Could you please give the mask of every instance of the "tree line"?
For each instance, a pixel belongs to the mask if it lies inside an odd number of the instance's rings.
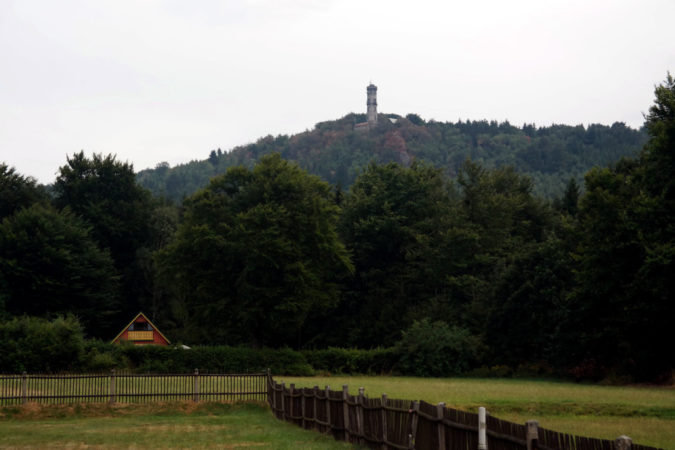
[[[438,122],[433,120],[425,121],[413,113],[404,117],[393,114],[381,115],[377,128],[364,133],[354,131],[354,124],[365,120],[364,115],[350,114],[338,120],[318,123],[312,130],[291,136],[284,135],[263,137],[254,143],[234,148],[230,151],[212,150],[207,158],[172,167],[167,162],[159,163],[155,168],[141,171],[138,175],[139,183],[157,195],[162,195],[177,202],[206,186],[211,177],[224,173],[230,167],[242,165],[250,168],[263,156],[277,151],[285,159],[295,161],[302,168],[332,184],[348,189],[356,179],[363,167],[372,161],[382,164],[395,161],[407,167],[414,161],[422,161],[443,169],[448,176],[455,177],[466,159],[470,159],[489,169],[511,164],[519,173],[532,178],[534,193],[551,200],[562,195],[571,177],[581,183],[584,173],[594,166],[605,166],[625,156],[634,158],[646,141],[645,129],[634,130],[619,122],[610,126],[595,124],[584,126],[555,125],[540,127],[528,123],[518,128],[507,122],[481,121]]]
[[[69,314],[77,316],[89,337],[109,340],[141,309],[173,340],[192,345],[218,344],[300,349],[396,347],[401,367],[434,367],[427,374],[455,374],[482,367],[529,368],[587,379],[615,376],[625,379],[665,381],[671,377],[670,323],[674,314],[672,282],[674,241],[675,80],[670,76],[655,89],[656,99],[644,122],[649,138],[638,156],[587,171],[583,187],[571,177],[562,196],[551,201],[535,193],[533,180],[510,166],[491,167],[467,159],[452,177],[446,171],[420,161],[365,164],[348,190],[332,185],[276,153],[259,157],[254,165],[233,166],[177,205],[154,196],[139,185],[131,165],[112,156],[76,154],[69,156],[50,190],[5,165],[0,165],[0,314],[5,320],[25,315],[51,318]]]

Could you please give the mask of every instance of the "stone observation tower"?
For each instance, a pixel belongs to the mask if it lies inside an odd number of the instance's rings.
[[[367,87],[367,122],[356,123],[354,126],[354,130],[360,132],[366,132],[375,128],[376,128],[378,119],[377,112],[377,88],[374,84],[370,83]]]
[[[377,125],[377,87],[372,83],[367,86],[367,123],[371,126]]]

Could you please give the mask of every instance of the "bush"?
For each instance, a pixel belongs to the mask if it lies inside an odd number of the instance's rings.
[[[424,376],[452,376],[466,372],[476,364],[481,348],[481,343],[479,339],[472,335],[465,329],[457,327],[450,327],[444,322],[430,322],[427,318],[414,323],[403,335],[395,348],[399,358],[396,368],[404,375]]]
[[[21,317],[0,323],[0,372],[6,373],[37,372],[57,372],[79,370],[83,363],[85,347],[85,342],[82,328],[78,320],[71,316],[57,318],[51,321],[34,317]]]
[[[331,348],[316,350],[306,350],[302,352],[308,362],[315,370],[337,374],[377,374],[390,373],[396,363],[397,357],[395,350],[392,348],[378,348],[369,350],[355,349],[349,349],[330,347]]]
[[[255,349],[243,347],[215,346],[204,346],[187,349],[175,347],[119,345],[115,350],[117,361],[127,361],[127,368],[139,372],[166,373],[186,373],[191,372],[196,368],[203,372],[242,373],[262,372],[268,368],[276,375],[310,376],[315,372],[301,353],[287,348],[281,349]]]

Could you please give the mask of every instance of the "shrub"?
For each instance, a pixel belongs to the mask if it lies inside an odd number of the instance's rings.
[[[172,347],[119,345],[116,350],[119,355],[117,359],[128,361],[127,367],[137,372],[170,373],[187,373],[192,371],[196,368],[203,372],[243,373],[262,372],[268,368],[276,375],[287,375],[306,376],[313,375],[314,371],[305,358],[301,353],[287,348],[281,349],[271,349],[267,348],[257,349],[242,347],[216,346],[203,346],[186,349]]]
[[[337,374],[379,374],[391,372],[396,362],[396,351],[392,348],[379,348],[367,350],[359,349],[349,349],[330,347],[331,348],[316,350],[306,350],[302,352],[311,366],[316,370]]]
[[[465,329],[457,327],[449,327],[446,323],[438,321],[433,323],[426,319],[415,321],[411,327],[403,333],[402,337],[395,347],[399,360],[396,367],[402,374],[418,376],[449,376],[461,374],[472,368],[476,363],[481,347],[480,340],[471,334]]]
[[[0,372],[9,373],[34,372],[59,372],[79,369],[83,361],[85,345],[83,330],[78,320],[73,316],[55,318],[51,321],[45,319],[33,317],[21,317],[0,323]]]

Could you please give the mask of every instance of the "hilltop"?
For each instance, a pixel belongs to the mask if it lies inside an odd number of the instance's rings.
[[[426,121],[416,115],[378,114],[378,127],[368,131],[355,130],[354,125],[366,121],[366,115],[351,113],[337,120],[317,123],[313,129],[293,135],[266,136],[253,143],[236,147],[229,151],[213,150],[207,158],[171,167],[166,163],[159,163],[155,168],[141,171],[137,175],[139,183],[153,192],[177,201],[206,186],[211,177],[223,173],[230,167],[240,165],[252,167],[261,156],[278,151],[283,158],[297,162],[299,166],[333,184],[348,188],[364,165],[373,160],[379,163],[393,162],[408,165],[415,161],[425,161],[444,170],[452,177],[465,160],[469,159],[491,168],[509,165],[533,179],[536,193],[547,198],[560,197],[570,177],[580,181],[591,167],[610,165],[625,156],[634,157],[648,139],[644,130],[635,130],[618,121],[611,126],[596,124],[585,126],[554,125],[543,127],[528,124],[518,127],[507,122],[485,121],[448,122]]]

